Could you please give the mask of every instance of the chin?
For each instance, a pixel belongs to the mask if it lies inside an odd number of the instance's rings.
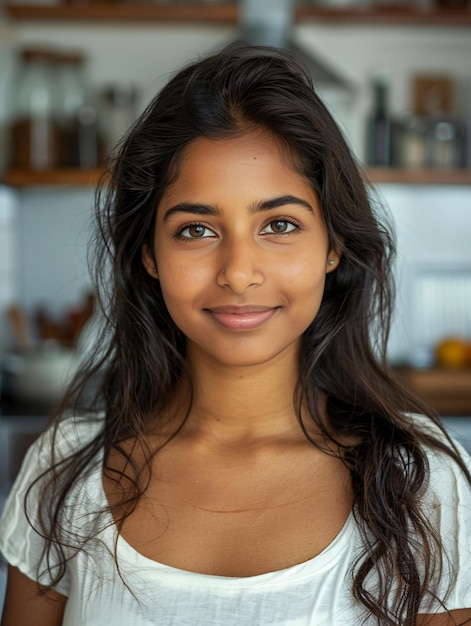
[[[196,363],[200,362],[202,358],[208,363],[212,363],[219,367],[249,368],[250,367],[265,366],[271,363],[284,362],[291,360],[297,364],[300,344],[297,342],[288,346],[284,346],[277,350],[272,347],[268,351],[266,348],[257,350],[256,348],[248,346],[243,349],[238,349],[233,347],[218,351],[207,351],[199,347],[195,353],[190,358]],[[190,349],[190,356],[192,352]]]

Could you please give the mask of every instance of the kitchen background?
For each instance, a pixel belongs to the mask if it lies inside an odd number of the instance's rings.
[[[397,304],[389,350],[390,360],[416,389],[437,407],[447,425],[471,450],[471,9],[468,2],[427,0],[386,2],[339,0],[298,3],[293,33],[297,41],[340,79],[339,84],[318,87],[361,163],[377,165],[366,170],[374,196],[391,216],[397,233]],[[23,102],[17,90],[22,80],[19,51],[33,46],[65,58],[71,75],[79,66],[86,89],[82,103],[89,128],[99,133],[98,160],[121,131],[181,64],[238,37],[238,8],[234,3],[202,2],[106,2],[35,2],[6,4],[0,10],[0,355],[6,363],[17,346],[11,324],[21,325],[21,311],[30,322],[47,319],[53,331],[88,311],[90,292],[86,258],[94,184],[97,178],[92,155],[80,171],[68,156],[67,167],[27,166],[32,154],[18,154],[18,141],[11,141],[11,130]],[[28,412],[3,401],[0,417],[0,492],[6,492],[27,444],[43,424],[44,408],[39,400]],[[376,98],[386,95],[388,118],[393,130],[392,158],[384,163],[369,150],[376,86]],[[376,114],[377,132],[385,118]],[[386,94],[380,94],[381,86],[387,85]]]

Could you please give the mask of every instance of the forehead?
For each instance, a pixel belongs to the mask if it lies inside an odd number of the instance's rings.
[[[204,153],[206,158],[210,158],[212,153],[216,159],[218,154],[227,150],[232,150],[236,149],[239,153],[245,152],[246,158],[250,158],[252,152],[256,150],[261,153],[275,153],[279,159],[283,161],[286,166],[290,166],[294,170],[300,172],[300,160],[294,149],[281,137],[262,127],[251,128],[222,137],[199,137],[193,140],[183,149],[179,163],[180,166],[198,154]],[[181,167],[177,167],[177,176],[179,168]]]
[[[262,193],[265,185],[267,193],[271,190],[288,192],[290,187],[303,188],[306,193],[314,193],[310,182],[300,173],[294,151],[289,149],[281,139],[264,130],[255,130],[241,135],[218,138],[199,137],[186,146],[182,153],[172,181],[165,191],[161,203],[167,204],[177,197],[197,193],[213,195],[225,189],[242,196],[245,190],[250,190],[254,193]]]

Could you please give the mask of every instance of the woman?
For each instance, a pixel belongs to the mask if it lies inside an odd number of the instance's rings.
[[[471,460],[444,432],[437,420],[396,382],[386,364],[385,351],[391,302],[391,238],[370,205],[366,186],[339,130],[313,90],[304,66],[282,51],[235,44],[178,72],[148,107],[119,148],[111,178],[97,200],[99,231],[96,273],[107,323],[94,357],[63,403],[74,408],[73,417],[63,407],[52,425],[30,451],[1,520],[2,548],[11,567],[2,626],[134,624],[185,625],[324,624],[441,625],[471,623]],[[86,392],[97,373],[101,376],[96,401],[85,405]]]

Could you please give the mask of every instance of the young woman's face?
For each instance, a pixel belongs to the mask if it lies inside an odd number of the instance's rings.
[[[237,138],[217,139],[199,138],[186,147],[176,180],[169,186],[157,210],[153,253],[144,246],[143,261],[149,274],[159,280],[167,308],[175,323],[187,338],[187,354],[189,359],[208,358],[225,365],[252,365],[264,363],[290,353],[297,357],[302,334],[316,316],[322,299],[326,274],[337,266],[340,256],[333,250],[329,250],[327,233],[318,199],[306,180],[294,170],[286,153],[270,134],[253,132]]]

